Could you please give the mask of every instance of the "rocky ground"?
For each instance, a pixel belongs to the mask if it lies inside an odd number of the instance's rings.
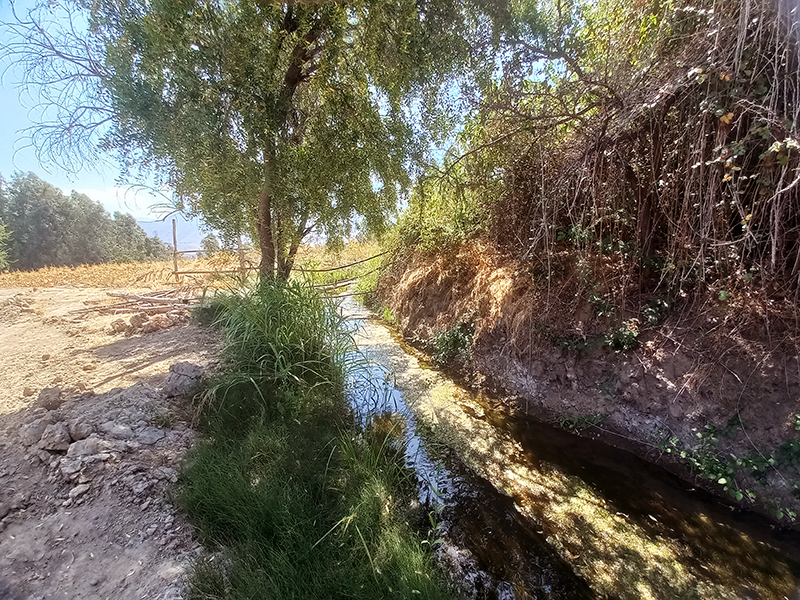
[[[206,370],[213,369],[219,346],[218,334],[185,321],[146,333],[119,325],[119,316],[80,312],[88,306],[109,302],[104,290],[55,288],[39,289],[0,289],[0,362],[4,369],[0,399],[0,600],[39,598],[179,598],[187,568],[200,549],[185,521],[170,501],[171,484],[176,481],[181,461],[194,438],[186,396]]]

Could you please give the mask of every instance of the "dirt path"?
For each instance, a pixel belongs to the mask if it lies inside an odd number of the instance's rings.
[[[187,425],[186,402],[162,391],[171,365],[185,361],[213,369],[220,341],[216,332],[187,322],[147,334],[114,333],[111,324],[121,316],[77,315],[74,311],[113,301],[104,290],[89,288],[0,288],[0,366],[3,384],[0,388],[0,600],[67,598],[161,599],[180,598],[186,567],[200,550],[188,526],[169,501],[170,484],[176,481],[179,465],[195,434]],[[172,381],[191,385],[191,377],[172,377]],[[56,386],[61,390],[41,391]]]

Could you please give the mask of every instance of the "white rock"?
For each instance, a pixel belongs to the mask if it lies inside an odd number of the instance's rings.
[[[89,437],[72,443],[69,447],[67,454],[68,457],[72,457],[94,455],[106,452],[113,449],[113,443],[94,436]]]

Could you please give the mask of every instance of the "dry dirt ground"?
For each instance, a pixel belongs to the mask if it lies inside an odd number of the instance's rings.
[[[163,388],[172,364],[186,361],[213,370],[221,343],[217,332],[185,321],[151,333],[115,332],[111,324],[121,316],[86,313],[84,309],[114,302],[105,289],[69,287],[0,288],[0,494],[0,600],[68,598],[161,599],[180,598],[188,565],[200,551],[187,523],[170,502],[170,486],[176,479],[180,463],[193,439],[186,399],[169,396]]]

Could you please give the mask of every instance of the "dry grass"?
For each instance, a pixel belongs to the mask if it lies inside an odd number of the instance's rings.
[[[157,288],[182,286],[219,287],[227,280],[222,272],[235,271],[240,267],[239,256],[234,253],[222,251],[210,257],[193,259],[182,259],[178,261],[179,272],[191,272],[175,277],[172,260],[134,263],[111,263],[73,267],[47,267],[33,271],[16,271],[0,273],[0,287],[67,287],[124,288]],[[295,266],[316,269],[348,264],[379,253],[381,249],[377,243],[362,244],[354,242],[337,253],[329,252],[323,247],[300,247]],[[258,253],[249,250],[244,257],[245,266],[253,273],[259,262]],[[197,271],[214,271],[218,273],[193,273]]]
[[[172,261],[156,261],[139,263],[112,263],[93,265],[84,265],[76,267],[47,267],[33,271],[15,271],[0,274],[0,287],[93,287],[102,288],[111,287],[118,288],[135,287],[140,288],[198,284],[212,285],[217,278],[213,275],[183,275],[176,278],[173,273]],[[209,259],[179,260],[179,270],[211,270],[220,269],[219,259]]]

